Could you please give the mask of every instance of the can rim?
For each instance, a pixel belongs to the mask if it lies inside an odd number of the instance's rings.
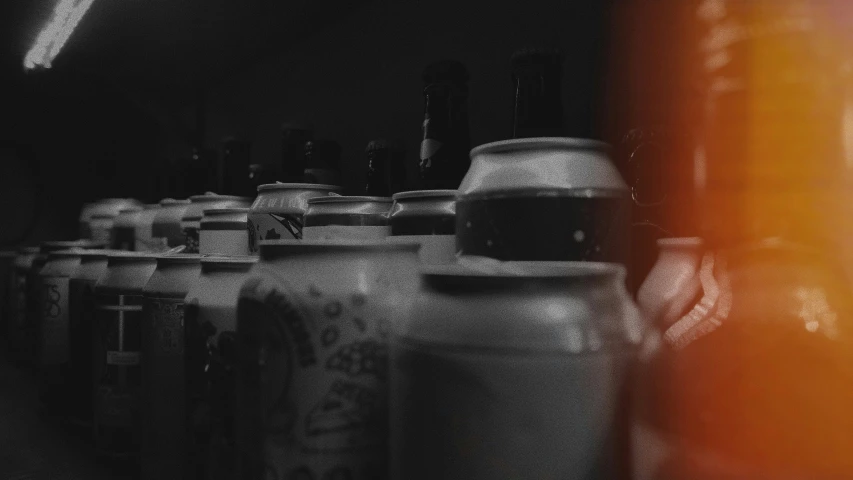
[[[531,137],[529,138],[523,138],[503,140],[484,144],[473,148],[469,154],[471,158],[486,153],[502,153],[522,150],[545,149],[569,149],[576,150],[581,149],[590,150],[609,151],[612,147],[608,144],[598,140],[582,138],[564,137]]]
[[[423,277],[430,279],[455,278],[464,279],[557,279],[574,280],[592,277],[616,277],[625,276],[626,268],[620,264],[601,262],[571,261],[500,261],[483,257],[469,257],[473,262],[458,263],[443,265],[431,265],[422,267],[420,272]],[[482,265],[477,265],[477,261],[482,261]]]
[[[252,265],[258,262],[259,258],[256,256],[245,255],[241,256],[206,255],[201,255],[200,260],[203,265]]]
[[[458,190],[444,189],[446,190],[418,190],[395,193],[391,198],[395,201],[403,199],[422,198],[447,198],[452,197],[454,200],[458,194]]]
[[[162,207],[180,205],[187,205],[192,202],[188,199],[181,199],[165,198],[160,201],[159,204]]]
[[[117,250],[108,250],[107,256],[109,260],[126,260],[130,261],[137,260],[156,260],[160,253]]]
[[[77,239],[79,240],[63,241],[43,241],[38,248],[40,254],[45,248],[49,249],[62,250],[74,248],[89,249],[105,248],[105,243],[95,241],[87,239]]]
[[[72,248],[72,249],[54,251],[48,253],[48,261],[54,258],[67,258],[80,257],[85,250]]]
[[[228,201],[232,200],[239,201],[251,202],[252,198],[240,196],[230,195],[208,194],[203,194],[201,195],[194,195],[189,197],[189,201],[192,203],[204,203],[222,201]]]
[[[199,263],[201,258],[201,254],[185,253],[177,253],[173,254],[160,254],[156,255],[157,262],[158,266],[162,265],[181,264],[186,264]]]
[[[390,197],[366,196],[327,196],[323,197],[316,197],[308,199],[307,203],[310,205],[316,204],[337,203],[370,203],[391,204],[394,200]]]
[[[259,185],[257,189],[258,194],[263,191],[292,190],[317,190],[336,191],[340,191],[342,187],[335,185],[301,183],[274,183],[270,184]]]

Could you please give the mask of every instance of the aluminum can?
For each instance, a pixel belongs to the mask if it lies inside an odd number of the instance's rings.
[[[390,425],[391,476],[392,480],[557,478],[578,480],[628,478],[628,426],[625,401],[628,369],[644,334],[640,316],[624,287],[624,266],[589,262],[507,262],[490,271],[477,271],[458,264],[426,267],[422,285],[408,316],[399,317],[391,347]]]
[[[68,418],[71,424],[86,432],[91,432],[93,408],[93,340],[95,333],[95,302],[94,289],[97,282],[106,274],[108,250],[87,250],[80,253],[80,265],[71,275],[69,282],[69,325],[69,383],[73,386],[68,392],[69,413]]]
[[[152,236],[151,232],[153,221],[160,206],[158,202],[154,204],[147,204],[140,208],[123,209],[115,219],[113,223],[111,248],[117,250],[140,251],[150,251],[149,247],[152,240]]]
[[[93,214],[90,221],[91,239],[94,241],[107,245],[112,245],[112,231],[115,219],[119,213],[105,212],[103,213],[97,213]]]
[[[143,300],[143,289],[156,268],[156,256],[148,253],[134,252],[111,252],[108,256],[107,271],[95,286],[95,321],[93,379],[94,385],[93,408],[93,427],[95,450],[98,455],[119,460],[132,460],[138,455],[139,447],[137,431],[138,408],[141,377],[140,353]]]
[[[387,344],[393,321],[404,311],[417,288],[418,244],[390,244],[384,241],[290,241],[261,242],[260,259],[242,289],[238,306],[238,422],[238,478],[347,478],[355,480],[386,478],[388,465],[387,390],[388,373]]]
[[[40,308],[40,320],[37,324],[37,369],[39,373],[39,403],[43,414],[65,416],[69,405],[66,399],[69,375],[70,313],[70,277],[80,265],[81,250],[61,250],[49,254],[45,265],[40,272],[41,289]]]
[[[201,254],[232,255],[249,255],[249,232],[247,226],[249,208],[227,208],[225,209],[205,210],[200,224],[199,241],[199,250]]]
[[[0,349],[4,350],[8,347],[9,333],[15,295],[14,282],[14,264],[17,254],[13,249],[8,251],[0,251]]]
[[[185,236],[182,230],[181,224],[181,220],[190,205],[190,199],[163,199],[160,203],[161,207],[157,212],[152,223],[152,241],[150,250],[156,252],[164,252],[165,250],[185,244]]]
[[[201,275],[191,288],[186,298],[185,331],[185,368],[187,396],[188,419],[192,419],[187,426],[190,433],[188,451],[190,456],[189,464],[193,470],[186,478],[197,478],[215,480],[232,480],[235,476],[235,426],[234,413],[236,402],[236,335],[238,295],[251,267],[259,260],[253,256],[210,256],[201,259]]]
[[[26,275],[26,312],[23,325],[23,336],[19,341],[23,356],[19,359],[26,365],[37,366],[38,362],[37,351],[39,344],[39,329],[42,318],[42,303],[43,285],[40,273],[46,264],[50,253],[70,249],[94,249],[103,248],[105,244],[90,240],[76,240],[72,241],[55,241],[41,242],[39,252],[34,258]]]
[[[456,259],[455,212],[456,190],[423,190],[398,193],[392,196],[394,203],[389,216],[391,235],[388,240],[394,242],[416,242],[421,245],[420,256],[424,264],[440,264],[453,263]]]
[[[308,203],[308,209],[304,216],[304,224],[302,234],[304,240],[339,240],[343,239],[362,240],[383,239],[389,235],[388,215],[392,205],[392,199],[388,197],[348,196],[329,196],[310,199]]]
[[[7,327],[9,341],[7,354],[10,359],[17,363],[22,363],[25,357],[26,351],[25,341],[27,318],[27,295],[28,291],[27,284],[28,273],[40,250],[38,246],[21,247],[16,253],[13,269],[12,297],[10,301],[10,320]]]
[[[683,238],[664,238],[657,241],[659,251],[657,260],[637,293],[637,302],[641,312],[648,323],[664,329],[678,320],[700,301],[702,291],[701,268],[705,251],[702,239],[695,237],[685,237]]]
[[[97,214],[103,214],[110,215],[114,217],[118,215],[121,210],[142,205],[138,200],[126,198],[107,198],[84,204],[79,217],[79,234],[82,239],[92,239],[91,221],[92,217]]]
[[[608,144],[592,140],[565,138],[525,138],[484,144],[471,150],[471,167],[460,185],[456,208],[457,251],[464,255],[476,255],[511,261],[597,261],[627,264],[630,253],[630,225],[631,205],[629,189],[610,159]]]
[[[141,353],[142,377],[140,403],[140,470],[142,480],[160,480],[194,478],[185,474],[187,419],[184,366],[184,302],[187,294],[200,275],[200,256],[196,254],[174,254],[157,257],[157,267],[143,290],[143,309]]]
[[[258,254],[260,240],[297,239],[302,239],[303,217],[308,207],[308,200],[317,197],[323,197],[341,192],[341,187],[330,185],[302,184],[297,183],[278,183],[258,186],[258,194],[250,210],[248,220],[248,226],[250,234],[250,250],[252,254]]]
[[[212,193],[207,193],[203,195],[198,195],[190,197],[191,205],[185,212],[181,220],[181,227],[184,234],[186,248],[183,253],[199,253],[199,240],[200,224],[204,210],[209,210],[225,208],[239,208],[243,207],[248,208],[252,202],[252,198],[226,195],[220,195]]]

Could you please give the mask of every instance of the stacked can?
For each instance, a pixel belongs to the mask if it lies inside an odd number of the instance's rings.
[[[157,210],[157,212],[152,223],[152,239],[150,251],[161,252],[185,244],[186,239],[181,226],[181,220],[190,205],[190,200],[163,199],[160,203],[161,208]]]
[[[262,241],[259,261],[243,286],[238,305],[239,366],[238,371],[238,478],[348,478],[360,480],[382,478],[387,470],[387,409],[388,383],[387,342],[394,318],[400,316],[417,287],[418,244],[393,244],[383,241],[296,241]]]
[[[398,193],[392,196],[394,203],[389,216],[391,235],[387,241],[396,242],[416,242],[421,245],[420,256],[424,264],[441,264],[452,263],[456,260],[455,211],[456,190],[424,190]]]
[[[91,432],[93,409],[93,340],[95,333],[95,302],[94,289],[98,281],[107,273],[107,251],[99,250],[80,251],[80,265],[71,275],[69,281],[69,367],[68,382],[72,387],[68,389],[68,418],[71,423],[83,430]]]
[[[209,210],[227,208],[238,208],[243,207],[248,208],[251,204],[252,199],[248,197],[242,197],[226,195],[218,195],[209,192],[203,195],[198,195],[190,197],[191,204],[181,219],[181,226],[185,239],[185,253],[199,253],[199,238],[200,224],[205,210]]]
[[[95,322],[93,378],[94,384],[94,404],[93,429],[96,452],[102,456],[122,461],[132,460],[138,453],[138,438],[135,431],[141,378],[140,363],[140,352],[143,299],[143,289],[156,268],[156,256],[146,253],[113,251],[108,256],[107,270],[95,286]]]
[[[152,251],[151,247],[152,239],[152,225],[160,207],[160,204],[147,204],[141,209],[135,208],[122,210],[113,222],[111,245],[111,249],[134,251]]]
[[[181,475],[185,470],[187,415],[185,404],[184,345],[184,300],[192,285],[197,282],[200,272],[200,256],[193,254],[175,254],[158,256],[156,269],[144,288],[143,316],[141,323],[141,352],[140,359],[142,370],[140,405],[140,470],[142,480],[195,478],[191,475]]]
[[[341,190],[339,186],[293,183],[278,183],[258,186],[258,195],[250,210],[248,220],[248,227],[250,235],[250,250],[252,254],[257,254],[259,250],[259,242],[263,240],[302,239],[303,217],[308,208],[308,200],[317,197],[323,197],[335,194]]]
[[[93,238],[91,224],[93,216],[98,215],[102,220],[106,220],[116,217],[121,210],[141,206],[140,202],[134,199],[118,198],[108,198],[85,204],[81,210],[79,218],[79,234],[80,238],[87,239]]]
[[[199,243],[199,253],[210,255],[210,254],[231,256],[235,255],[240,256],[249,255],[248,208],[224,208],[226,209],[205,210],[200,224]]]
[[[230,480],[235,478],[234,461],[236,457],[234,411],[236,403],[236,354],[237,302],[239,293],[251,267],[258,261],[257,257],[245,256],[211,256],[201,258],[201,276],[192,286],[186,298],[185,331],[185,371],[187,421],[181,424],[189,429],[190,438],[188,467],[194,470],[184,478],[202,478],[214,480]]]
[[[628,478],[628,423],[624,419],[628,368],[642,338],[641,319],[624,286],[624,268],[613,264],[546,262],[506,263],[489,272],[477,272],[459,265],[434,266],[427,269],[409,316],[398,317],[391,353],[391,480],[488,478],[496,480],[526,478],[599,479]]]
[[[392,205],[392,198],[384,197],[352,196],[329,196],[313,198],[308,201],[308,209],[304,216],[304,223],[302,234],[303,240],[338,240],[342,239],[361,240],[383,239],[389,235],[388,214]]]

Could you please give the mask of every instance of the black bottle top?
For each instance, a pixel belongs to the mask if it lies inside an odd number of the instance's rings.
[[[562,77],[562,56],[559,50],[553,49],[526,48],[517,50],[511,57],[511,66],[514,91],[514,101],[512,131],[512,138],[565,136],[564,129],[561,89]]]

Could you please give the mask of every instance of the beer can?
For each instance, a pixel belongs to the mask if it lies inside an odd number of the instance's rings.
[[[330,185],[304,184],[295,183],[277,183],[258,186],[258,195],[251,207],[248,218],[248,226],[250,234],[250,252],[256,255],[259,251],[259,244],[261,240],[302,239],[303,216],[308,207],[308,200],[317,197],[323,197],[341,192],[341,187]]]
[[[27,299],[28,290],[27,285],[28,273],[40,250],[39,246],[27,246],[17,250],[13,266],[13,276],[12,297],[10,301],[10,320],[7,326],[9,340],[7,354],[9,359],[17,363],[23,363],[26,354],[25,337],[26,333]]]
[[[199,241],[199,250],[201,254],[232,255],[249,255],[249,233],[247,225],[249,208],[228,208],[215,210],[205,210],[200,224]]]
[[[203,195],[198,195],[190,197],[191,204],[184,214],[181,220],[181,225],[184,235],[186,248],[185,253],[199,253],[199,238],[200,224],[204,210],[209,210],[225,208],[243,207],[247,208],[251,205],[252,199],[248,197],[242,197],[226,195],[220,195],[209,192]]]
[[[142,374],[140,402],[140,470],[142,480],[158,480],[195,478],[184,474],[186,455],[187,412],[185,402],[184,347],[184,300],[191,286],[198,280],[200,273],[200,256],[196,254],[175,254],[158,256],[156,269],[143,289],[143,312],[141,332],[142,336],[140,355]]]
[[[76,250],[63,250],[49,253],[45,265],[39,273],[41,282],[40,319],[37,325],[37,369],[39,373],[39,404],[44,414],[65,416],[68,404],[65,400],[69,370],[70,320],[70,277],[79,266],[81,261],[81,250]]]
[[[123,209],[142,205],[138,200],[126,198],[107,198],[84,204],[79,217],[79,234],[82,239],[92,239],[91,220],[94,215],[110,215],[114,217]]]
[[[629,189],[610,159],[608,145],[594,140],[566,138],[523,138],[485,144],[471,150],[471,166],[460,187],[456,207],[457,251],[463,255],[476,255],[511,261],[597,261],[627,264],[630,253],[629,241],[631,206]]]
[[[143,300],[143,289],[156,268],[156,256],[149,253],[114,251],[108,254],[107,271],[95,286],[95,321],[93,379],[94,384],[93,407],[93,428],[95,451],[100,456],[125,461],[134,459],[138,454],[139,445],[137,431],[138,408],[141,377],[140,353]]]
[[[185,244],[185,237],[181,225],[181,220],[190,205],[190,199],[169,199],[160,200],[160,208],[157,212],[152,223],[152,239],[150,251],[157,252],[162,252],[171,248]]]
[[[14,264],[17,254],[13,249],[8,251],[0,251],[0,349],[5,351],[8,346],[9,334],[15,295],[14,282]]]
[[[128,209],[123,209],[115,219],[113,223],[111,248],[117,250],[140,251],[150,251],[149,247],[152,239],[151,230],[154,219],[160,206],[157,202],[154,204],[147,204],[141,207]]]
[[[238,295],[251,267],[257,262],[258,258],[253,256],[211,256],[201,258],[201,275],[191,287],[186,299],[185,328],[185,372],[186,384],[190,442],[187,450],[190,457],[188,463],[193,472],[185,478],[200,478],[212,480],[234,480],[235,476],[235,426],[234,413],[236,402],[236,335]]]
[[[37,350],[39,343],[39,330],[42,317],[43,306],[42,302],[43,286],[40,274],[46,263],[50,253],[70,249],[96,249],[103,248],[105,244],[90,240],[75,240],[73,241],[49,241],[40,243],[39,252],[35,256],[26,275],[26,311],[22,328],[23,337],[19,341],[19,352],[23,355],[19,358],[25,365],[38,366]]]
[[[386,475],[388,443],[387,416],[388,377],[387,346],[393,319],[401,315],[417,288],[418,244],[393,244],[383,241],[296,241],[262,241],[259,261],[242,287],[238,304],[238,444],[238,478],[347,478],[355,480],[382,478]]]
[[[315,198],[308,200],[308,208],[304,216],[303,240],[338,240],[345,239],[360,240],[383,239],[389,235],[388,215],[392,205],[392,199],[388,197],[348,196],[329,196]]]
[[[641,312],[648,323],[665,329],[684,315],[700,300],[702,289],[700,274],[704,252],[703,240],[694,236],[682,238],[664,238],[657,241],[659,251],[657,260],[637,293],[637,302]],[[710,273],[711,263],[708,267]]]
[[[644,335],[639,315],[624,286],[624,268],[620,265],[578,262],[508,262],[490,271],[478,271],[459,265],[426,266],[420,291],[407,316],[399,317],[391,347],[390,416],[391,480],[556,478],[581,480],[626,478],[628,430],[625,400],[629,366]]]
[[[453,263],[456,258],[455,214],[456,190],[423,190],[398,193],[392,196],[394,203],[389,216],[391,235],[388,240],[394,242],[416,242],[421,245],[420,256],[424,264],[440,264]]]
[[[114,221],[118,214],[115,214],[111,212],[106,212],[104,213],[97,213],[93,214],[90,221],[91,237],[92,240],[106,245],[112,245],[112,232]]]
[[[97,282],[106,274],[108,250],[87,250],[79,253],[81,262],[69,279],[69,367],[68,381],[72,386],[67,393],[67,400],[69,404],[68,418],[71,424],[91,433],[93,405],[93,340],[95,333],[95,302],[94,289]]]

